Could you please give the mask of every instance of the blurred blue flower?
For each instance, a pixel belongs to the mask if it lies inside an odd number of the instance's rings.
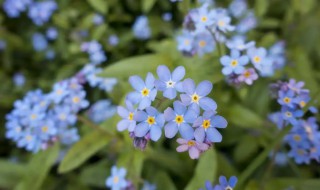
[[[303,112],[302,110],[299,110],[286,107],[282,107],[281,111],[283,119],[289,122],[293,125],[295,125],[297,122],[297,118],[298,118],[302,117],[304,113]]]
[[[218,30],[223,32],[225,33],[227,32],[232,31],[236,28],[235,27],[231,25],[231,19],[228,15],[226,10],[224,9],[215,9],[215,13],[214,18],[215,20],[215,24]]]
[[[95,14],[93,17],[93,22],[95,25],[99,25],[103,23],[104,21],[104,17],[103,16],[99,14]]]
[[[283,106],[288,106],[290,108],[294,108],[295,106],[295,104],[294,104],[296,100],[294,96],[295,96],[294,91],[289,90],[285,92],[280,90],[279,93],[278,103]]]
[[[32,43],[35,50],[36,51],[42,51],[46,49],[48,45],[48,43],[44,35],[39,33],[34,33],[32,37]]]
[[[154,101],[155,98],[157,94],[157,90],[155,88],[154,84],[155,80],[153,75],[150,73],[148,73],[146,78],[145,82],[138,76],[131,76],[129,79],[131,86],[137,91],[129,93],[128,98],[133,104],[139,104],[138,108],[141,110],[146,108],[150,106],[152,101]]]
[[[158,141],[161,136],[162,132],[162,128],[165,122],[165,120],[164,115],[160,113],[153,107],[146,107],[146,112],[142,111],[137,111],[135,115],[134,116],[134,120],[140,123],[135,127],[134,132],[135,136],[138,137],[143,137],[150,133],[150,139],[154,141]]]
[[[151,183],[147,181],[144,181],[143,186],[141,190],[156,190],[157,189],[156,185]]]
[[[116,112],[116,106],[112,105],[111,101],[106,99],[102,100],[100,100],[93,104],[90,108],[88,112],[89,118],[94,122],[98,124],[112,117]]]
[[[163,65],[159,65],[157,69],[157,73],[160,79],[155,81],[155,86],[159,91],[163,91],[163,96],[169,99],[173,99],[176,98],[177,94],[177,90],[179,92],[183,92],[182,82],[179,81],[182,80],[185,74],[185,68],[182,66],[177,67],[172,73],[171,75],[171,73],[167,66]]]
[[[108,39],[108,41],[109,45],[114,46],[115,46],[119,43],[119,39],[117,35],[113,34],[114,35],[110,35]]]
[[[45,55],[48,60],[53,60],[55,57],[55,51],[51,49],[50,49],[46,51],[46,55]]]
[[[177,49],[180,51],[191,52],[193,48],[194,42],[194,36],[192,34],[185,30],[183,30],[182,34],[178,35],[176,38],[178,45]]]
[[[49,21],[50,18],[54,11],[58,8],[56,2],[52,0],[46,0],[48,1],[36,2],[32,3],[29,7],[29,10],[28,15],[32,20],[34,23],[35,24],[40,26]]]
[[[150,30],[148,18],[146,16],[142,15],[143,16],[138,16],[135,21],[132,28],[134,35],[137,38],[143,40],[149,39],[151,35],[151,30]]]
[[[163,20],[168,22],[172,20],[172,13],[171,12],[167,12],[162,14],[162,18]]]
[[[222,73],[225,75],[229,75],[232,73],[238,74],[242,74],[245,70],[245,69],[244,65],[248,64],[249,60],[249,59],[246,55],[242,55],[242,57],[240,53],[238,50],[231,50],[231,54],[230,56],[226,56],[226,55],[220,58],[220,60],[221,64],[225,67],[222,69]]]
[[[219,179],[220,185],[222,188],[223,189],[231,189],[231,190],[235,187],[238,180],[237,181],[237,177],[233,176],[230,177],[229,182],[225,176],[220,176]]]
[[[47,38],[50,40],[55,40],[57,38],[58,34],[58,32],[56,28],[55,27],[51,27],[47,29],[46,34]]]
[[[21,12],[25,11],[28,6],[34,1],[30,0],[6,0],[3,2],[3,6],[4,10],[8,16],[14,18],[19,17]]]
[[[106,180],[106,186],[110,188],[112,189],[110,190],[121,190],[126,188],[128,183],[125,177],[127,173],[126,169],[124,168],[119,168],[119,170],[116,166],[112,166],[111,170],[111,174]]]
[[[0,40],[0,51],[5,49],[7,44],[6,45],[6,41],[2,40]]]
[[[193,136],[194,131],[192,127],[189,125],[194,122],[198,115],[193,109],[189,109],[179,101],[175,101],[173,104],[173,109],[169,107],[164,111],[164,115],[165,119],[168,123],[166,124],[164,128],[165,132],[165,136],[168,138],[172,138],[176,135],[178,131],[184,139],[189,140],[194,139],[194,134]]]
[[[199,56],[203,56],[206,53],[210,53],[214,51],[215,47],[215,41],[213,37],[212,37],[210,33],[206,32],[200,34],[200,33],[195,37],[194,44],[195,50]]]
[[[233,0],[231,4],[229,6],[229,11],[231,15],[237,18],[241,17],[247,10],[247,4],[246,0]]]
[[[203,142],[206,140],[212,142],[221,142],[222,140],[222,136],[218,130],[215,128],[223,128],[227,127],[227,121],[222,117],[223,116],[215,115],[215,111],[205,111],[202,116],[198,117],[195,121],[192,127],[196,127],[194,134],[195,138],[198,142]]]
[[[18,72],[19,73],[15,73],[13,77],[13,81],[16,86],[20,87],[24,85],[26,81],[25,77],[22,73]]]
[[[200,111],[199,107],[206,111],[211,110],[211,111],[215,111],[217,107],[217,105],[215,101],[210,98],[206,97],[211,91],[213,86],[211,82],[209,81],[201,81],[196,88],[194,81],[191,79],[185,79],[183,83],[185,94],[181,94],[180,96],[183,103],[188,106],[188,105],[198,113],[200,113]]]
[[[212,26],[215,22],[215,16],[216,16],[214,11],[208,9],[208,4],[203,4],[202,6],[198,8],[190,15],[194,23],[196,28],[196,32],[199,33],[203,32],[211,28]]]
[[[133,132],[136,126],[136,120],[135,122],[134,117],[135,115],[137,110],[134,107],[130,101],[126,100],[126,108],[121,106],[118,106],[117,110],[118,116],[119,114],[122,118],[122,120],[118,122],[117,127],[118,131],[123,131],[126,129],[128,129],[129,132]]]
[[[249,85],[251,85],[254,83],[252,82],[258,79],[258,75],[254,69],[253,68],[249,68],[245,70],[242,74],[238,76],[238,80],[241,82],[243,82]]]
[[[251,30],[257,26],[257,20],[253,12],[247,12],[246,16],[242,19],[240,21],[236,26],[236,31],[241,34],[244,34]]]
[[[256,42],[252,41],[247,43],[245,43],[245,37],[243,36],[236,35],[238,36],[233,36],[231,39],[226,42],[226,46],[230,49],[235,49],[241,51],[248,49],[252,47],[254,47],[255,43]]]

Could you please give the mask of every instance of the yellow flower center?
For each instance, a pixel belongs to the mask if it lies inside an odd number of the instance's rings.
[[[64,114],[60,114],[59,116],[60,120],[65,120],[66,119],[66,115]]]
[[[37,119],[37,115],[36,114],[32,114],[31,117],[32,121],[33,120]]]
[[[288,117],[292,117],[292,113],[288,111],[284,113],[286,114],[285,115]]]
[[[32,140],[32,136],[28,135],[25,137],[27,141],[31,141]]]
[[[63,90],[59,89],[56,91],[56,94],[61,95],[63,92]]]
[[[194,146],[196,144],[195,141],[191,140],[190,140],[187,142],[188,146]]]
[[[258,56],[256,56],[253,58],[255,62],[259,63],[261,60],[262,59]]]
[[[190,43],[190,41],[188,40],[184,40],[184,44],[187,45],[191,44]]]
[[[202,16],[201,19],[202,22],[206,22],[208,20],[206,16]]]
[[[302,149],[298,149],[297,152],[299,155],[304,155],[304,151]]]
[[[198,103],[200,98],[199,95],[195,94],[194,94],[191,96],[192,102],[197,103]]]
[[[304,107],[306,104],[306,102],[304,101],[300,101],[299,105],[302,107]]]
[[[181,124],[184,120],[183,116],[182,115],[178,115],[175,117],[175,121],[177,124]]]
[[[133,120],[133,118],[134,114],[131,112],[130,111],[128,118],[129,120]]]
[[[211,124],[210,120],[203,120],[203,121],[202,125],[204,129],[206,129],[210,127],[211,125]]]
[[[206,46],[206,42],[204,40],[200,40],[202,41],[199,41],[199,46],[202,47]]]
[[[248,78],[252,75],[251,74],[249,71],[245,71],[244,74],[245,77]]]
[[[44,126],[41,128],[42,132],[46,133],[48,131],[48,127],[46,126]]]
[[[301,141],[301,137],[299,135],[295,135],[294,134],[293,139],[298,142],[299,141]]]
[[[150,115],[147,119],[147,123],[150,125],[153,125],[155,122],[155,118],[151,116]]]
[[[218,22],[219,27],[220,26],[221,27],[225,26],[225,22],[221,20]]]
[[[74,104],[75,102],[76,104],[80,102],[80,98],[76,96],[75,97],[74,96],[72,100]]]
[[[288,104],[289,102],[290,104],[291,100],[289,97],[285,97],[283,100],[284,102]]]
[[[42,107],[46,105],[46,102],[45,101],[41,101],[40,106],[42,106]]]
[[[119,177],[117,176],[116,175],[113,179],[114,184],[115,183],[118,183],[119,181]]]
[[[145,88],[141,91],[142,96],[144,97],[149,95],[149,89]]]
[[[236,67],[238,65],[238,61],[236,60],[232,60],[231,62],[231,66],[234,67]]]

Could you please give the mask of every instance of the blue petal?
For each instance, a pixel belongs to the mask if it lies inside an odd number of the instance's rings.
[[[225,176],[220,176],[219,179],[220,184],[225,187],[229,186],[228,185],[228,182]]]
[[[152,73],[149,72],[147,75],[146,80],[146,86],[148,89],[152,89],[154,86],[155,79]]]
[[[179,131],[182,137],[183,138],[187,140],[190,140],[194,138],[194,133],[193,135],[194,131],[193,128],[189,125],[185,123],[182,123],[179,128]]]
[[[129,111],[133,112],[134,111],[134,107],[132,103],[129,99],[126,99],[125,104],[126,102],[126,106],[128,110]]]
[[[153,108],[155,107],[149,106],[151,107],[147,107],[146,110],[147,114],[150,116],[156,116],[158,113],[157,109]]]
[[[229,179],[229,185],[233,188],[234,188],[237,182],[237,177],[233,176]]]
[[[166,121],[170,121],[174,120],[175,116],[175,113],[173,109],[169,107],[164,111],[164,116]]]
[[[165,136],[168,138],[172,138],[176,135],[178,131],[178,127],[176,123],[173,121],[169,122],[168,124],[166,124],[164,128],[165,132]]]
[[[200,113],[200,108],[198,104],[194,103],[193,102],[190,106],[189,104],[189,109],[191,109],[196,112],[197,115],[201,114]],[[202,99],[201,97],[200,101]]]
[[[240,52],[238,50],[234,49],[232,50],[231,51],[231,56],[233,59],[237,59],[240,55]]]
[[[176,96],[177,95],[176,90],[175,88],[168,88],[164,91],[163,96],[169,99],[174,99]]]
[[[234,72],[237,74],[242,74],[245,70],[245,68],[244,67],[239,65],[238,67],[234,68]]]
[[[143,98],[142,99],[139,104],[138,108],[141,110],[145,109],[145,108],[150,106],[151,104],[151,100],[149,98],[145,97]]]
[[[211,142],[221,142],[222,140],[222,136],[216,128],[210,127],[209,127],[206,132],[207,136],[206,134],[208,140]]]
[[[215,101],[210,98],[206,97],[204,97],[199,100],[199,104],[202,109],[206,111],[209,110],[215,111],[217,109],[217,105]]]
[[[225,118],[221,116],[217,115],[216,116],[212,116],[214,117],[210,120],[212,120],[212,125],[213,127],[222,128],[226,128],[227,124],[228,124]]]
[[[122,168],[121,167],[118,171],[118,175],[120,178],[124,178],[125,177],[127,172],[126,169]]]
[[[122,120],[118,122],[117,126],[117,130],[119,131],[123,131],[128,128],[130,124],[130,120],[126,119],[124,120]]]
[[[205,138],[205,130],[201,127],[197,127],[199,128],[195,129],[194,136],[196,140],[196,141],[201,142],[203,142]]]
[[[241,56],[238,61],[239,61],[240,66],[241,65],[245,65],[248,64],[249,60],[248,56],[244,56],[246,55],[242,56]]]
[[[186,111],[186,106],[179,101],[175,101],[173,104],[174,110],[176,114],[180,115],[184,115],[184,114]]]
[[[185,114],[184,117],[185,121],[189,123],[193,123],[196,119],[198,116],[198,114],[192,109],[188,109]]]
[[[171,77],[171,75],[170,71],[167,66],[161,65],[159,67],[158,65],[157,72],[157,73],[160,79],[161,80],[165,82],[169,81]]]
[[[138,124],[135,129],[134,132],[135,136],[140,137],[144,137],[147,133],[149,130],[149,125],[145,122],[141,122],[143,123]]]
[[[193,127],[197,127],[201,126],[203,121],[203,117],[201,116],[197,118],[193,123]]]
[[[185,75],[185,68],[182,66],[177,67],[173,72],[172,75],[172,79],[174,82],[178,82],[178,81],[182,80]]]
[[[140,92],[145,86],[145,84],[143,80],[138,76],[131,76],[129,79],[129,81],[131,85],[135,90]]]
[[[157,90],[155,89],[151,90],[151,91],[149,95],[151,101],[153,101],[155,98],[157,94]]]
[[[164,91],[166,88],[166,83],[160,80],[156,80],[155,83],[155,85],[156,89],[160,91]]]
[[[157,126],[152,126],[151,130],[150,131],[150,136],[151,140],[156,141],[158,141],[161,136],[161,134],[162,132],[160,127],[156,125]]]
[[[124,107],[120,106],[118,106],[117,109],[117,113],[123,118],[128,118],[129,114],[129,113]]]
[[[232,67],[227,66],[222,69],[222,73],[225,75],[230,75],[231,74],[233,70]]]
[[[191,97],[189,95],[185,94],[181,94],[180,97],[183,104],[187,106],[188,105],[191,103]]]
[[[220,61],[222,65],[226,66],[230,64],[231,60],[229,56],[224,56],[220,58]]]
[[[141,98],[142,98],[141,94],[135,91],[136,92],[132,92],[128,94],[127,99],[133,103],[134,104],[138,104],[136,103],[140,102]]]
[[[210,110],[206,111],[203,113],[203,118],[205,119],[209,119],[213,116],[215,116],[213,115],[217,112],[216,111]]]
[[[196,93],[201,96],[201,97],[206,96],[211,92],[213,86],[211,82],[206,80],[201,82],[200,82],[197,87],[196,89]]]
[[[134,115],[134,120],[138,122],[145,121],[146,121],[148,117],[147,113],[146,113],[143,111],[137,111]]]
[[[175,84],[175,89],[179,92],[184,92],[183,83],[184,82],[179,82]]]
[[[156,118],[156,122],[158,126],[162,128],[165,122],[164,114],[159,114]]]
[[[193,80],[188,78],[189,79],[185,79],[183,82],[184,91],[189,95],[192,95],[195,91],[195,85]]]

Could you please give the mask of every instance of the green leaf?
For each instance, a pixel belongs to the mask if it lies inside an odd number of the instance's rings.
[[[96,130],[92,132],[83,137],[80,141],[73,145],[64,158],[60,164],[58,169],[59,173],[65,173],[70,171],[78,167],[97,152],[109,143],[111,139],[109,135],[100,130]]]
[[[308,190],[313,190],[320,189],[320,183],[319,179],[308,179],[290,178],[275,178],[277,179],[273,179],[267,182],[266,185],[265,189],[280,190],[286,189],[286,188],[290,187],[294,187],[295,189]]]
[[[245,128],[257,128],[255,129],[262,128],[263,126],[264,121],[261,117],[251,110],[239,104],[237,104],[229,108],[230,112],[229,110],[228,116],[226,116],[232,124]]]
[[[106,14],[108,10],[108,4],[106,0],[87,0],[90,5],[97,11],[102,12],[100,13]]]
[[[212,180],[215,178],[217,170],[217,157],[216,153],[214,149],[211,149],[202,154],[201,156],[195,170],[195,173],[191,180],[185,189],[188,190],[193,190],[198,189],[204,187],[206,181],[208,180]]]
[[[142,3],[142,8],[145,13],[148,13],[152,8],[156,2],[156,0],[143,0]]]
[[[92,35],[92,38],[97,40],[101,39],[104,34],[105,34],[107,30],[107,25],[105,24],[103,24],[99,26],[94,28]]]
[[[56,143],[54,146],[44,151],[42,151],[34,155],[28,164],[24,177],[20,181],[15,189],[18,190],[30,190],[28,189],[36,190],[40,189],[41,186],[43,182],[47,176],[49,172],[51,167],[53,166],[57,159],[59,152],[59,143]]]
[[[12,189],[17,185],[17,181],[21,181],[21,179],[23,176],[27,171],[26,165],[21,164],[17,163],[10,162],[5,160],[0,160],[0,189],[3,188],[8,189]]]
[[[239,162],[243,162],[246,161],[258,151],[259,145],[256,141],[257,141],[256,137],[253,137],[249,135],[245,135],[247,136],[242,137],[240,141],[237,145],[234,151],[234,159]]]
[[[255,3],[255,12],[258,17],[262,17],[267,11],[269,4],[269,0],[256,0]]]
[[[80,179],[84,184],[96,187],[104,188],[105,186],[105,181],[108,176],[109,176],[110,172],[108,168],[110,168],[109,164],[108,166],[108,161],[109,160],[105,159],[99,162],[88,166],[82,169],[80,176]]]
[[[303,14],[305,14],[309,12],[309,11],[313,9],[312,8],[316,7],[316,5],[317,1],[315,0],[293,0],[293,5],[294,9]]]
[[[168,175],[168,174],[163,171],[160,171],[159,173],[158,171],[155,177],[155,183],[157,187],[157,189],[161,189],[166,190],[164,189],[171,190],[176,190],[176,188],[172,180]]]
[[[128,79],[130,75],[135,75],[144,76],[149,72],[155,72],[158,65],[164,64],[169,66],[173,64],[170,58],[165,55],[161,54],[150,54],[148,55],[138,56],[125,59],[115,63],[105,68],[103,72],[99,75],[105,77],[115,77],[124,79]]]

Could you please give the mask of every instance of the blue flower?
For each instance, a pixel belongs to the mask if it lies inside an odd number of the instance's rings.
[[[142,40],[146,40],[146,39],[150,38],[151,34],[151,30],[150,30],[148,18],[146,16],[142,15],[142,16],[137,17],[132,28],[133,32],[135,37]]]
[[[160,79],[155,81],[155,85],[158,91],[163,91],[163,96],[167,98],[172,99],[176,98],[177,94],[177,90],[179,92],[182,92],[183,91],[182,82],[179,81],[182,80],[185,74],[185,68],[182,66],[177,67],[171,74],[170,71],[167,66],[161,65],[157,67],[157,73]]]
[[[214,111],[205,111],[202,116],[198,117],[195,121],[192,127],[196,127],[194,134],[195,138],[198,142],[203,142],[207,140],[211,142],[221,142],[222,140],[222,136],[216,128],[225,128],[227,125],[227,121],[221,116],[217,115],[216,116]]]
[[[56,28],[55,27],[51,27],[47,29],[46,34],[47,38],[50,40],[55,40],[57,38],[58,34],[58,32]]]
[[[185,94],[181,94],[180,96],[183,103],[188,106],[189,105],[198,113],[200,113],[199,107],[206,111],[209,110],[215,111],[217,107],[217,105],[215,101],[210,98],[206,97],[211,91],[212,89],[212,83],[208,81],[201,81],[196,88],[194,81],[191,79],[185,79],[183,83]]]
[[[32,0],[5,0],[3,3],[3,7],[5,11],[8,16],[14,18],[19,17],[21,12],[25,11],[28,6],[32,3]]]
[[[33,152],[37,152],[39,151],[41,147],[41,143],[39,138],[37,138],[34,134],[29,131],[27,131],[26,133],[25,131],[23,138],[20,138],[17,143],[17,146],[21,148],[24,147],[25,147],[26,150]]]
[[[70,128],[72,129],[64,128],[60,128],[59,130],[59,134],[58,134],[60,142],[65,145],[70,145],[76,142],[80,139],[77,128]]]
[[[225,176],[220,176],[219,179],[220,185],[222,188],[223,189],[229,190],[228,189],[232,190],[235,186],[237,182],[237,177],[234,176],[230,177],[229,181],[227,180]]]
[[[95,25],[99,25],[103,23],[104,21],[104,17],[103,16],[99,14],[95,14],[93,18],[93,22]]]
[[[154,101],[155,98],[157,94],[157,90],[155,88],[154,84],[155,80],[153,75],[150,73],[148,73],[146,78],[145,82],[138,76],[131,76],[129,79],[129,81],[132,87],[136,90],[135,92],[131,92],[128,96],[129,100],[134,104],[139,104],[138,108],[141,110],[146,108],[150,106],[152,101]]]
[[[162,14],[162,18],[163,20],[168,22],[172,20],[172,13],[171,12],[167,12]]]
[[[222,69],[222,73],[225,75],[230,75],[231,73],[240,74],[244,72],[245,70],[245,69],[244,65],[248,64],[249,60],[247,56],[245,55],[243,55],[241,56],[239,51],[237,50],[232,50],[231,52],[231,56],[224,56],[220,58],[220,60],[221,64],[225,67]]]
[[[235,49],[241,51],[248,49],[252,47],[254,47],[255,43],[256,42],[252,41],[247,43],[245,43],[245,37],[241,36],[233,36],[231,39],[226,42],[226,46],[230,49]]]
[[[135,115],[137,110],[135,109],[130,101],[126,100],[126,105],[127,109],[121,106],[118,106],[117,111],[117,113],[121,116],[123,120],[119,121],[117,125],[117,127],[118,131],[122,131],[126,129],[128,129],[129,132],[133,132],[136,126],[136,120],[135,122],[134,117]]]
[[[176,38],[178,45],[177,49],[180,51],[185,52],[191,52],[193,48],[194,42],[194,36],[190,33],[188,31],[184,30],[183,33]]]
[[[295,93],[293,91],[289,90],[285,92],[280,90],[279,93],[278,103],[281,105],[286,106],[288,106],[290,108],[294,108],[295,106],[295,101],[296,101],[295,97]]]
[[[76,115],[72,111],[70,107],[66,105],[62,105],[64,106],[56,106],[53,108],[54,118],[55,116],[57,126],[62,127],[66,127],[70,125],[74,125],[76,123],[77,119]]]
[[[13,77],[13,81],[16,86],[20,87],[24,85],[26,81],[25,76],[21,73],[15,73]]]
[[[247,4],[245,0],[233,0],[229,7],[229,10],[232,15],[237,18],[241,17],[246,11],[247,9]]]
[[[157,189],[155,184],[153,184],[147,181],[144,181],[143,186],[141,190],[156,190]]]
[[[294,147],[289,151],[288,156],[294,158],[295,162],[298,164],[303,164],[301,163],[309,164],[310,162],[310,157],[308,151],[306,149],[298,147]]]
[[[40,134],[39,135],[39,138],[44,141],[49,141],[52,136],[56,136],[58,131],[57,130],[56,126],[53,125],[55,125],[54,121],[50,119],[46,119],[38,123],[38,126],[36,128],[36,133]]]
[[[193,45],[195,48],[195,50],[199,56],[203,56],[206,53],[210,53],[214,51],[215,47],[215,42],[213,38],[210,34],[211,33],[205,32],[200,34],[195,37],[194,45]]]
[[[194,23],[195,23],[197,33],[198,32],[203,32],[203,31],[208,29],[211,28],[215,21],[215,19],[214,21],[215,16],[214,12],[208,9],[208,4],[203,4],[200,8],[196,9],[196,10],[192,15],[191,13],[191,17]]]
[[[89,102],[85,99],[86,93],[84,90],[80,90],[82,91],[77,91],[72,93],[69,97],[66,98],[66,103],[70,105],[71,109],[75,111],[76,112],[89,106]]]
[[[179,131],[182,137],[187,140],[190,140],[194,138],[194,134],[193,136],[194,131],[190,124],[194,122],[198,115],[193,109],[189,109],[179,101],[175,101],[173,104],[173,109],[169,107],[164,111],[164,115],[165,119],[168,123],[165,126],[165,136],[168,138],[173,138],[177,133]]]
[[[5,49],[7,44],[6,45],[6,41],[0,39],[0,51],[1,51]]]
[[[214,21],[215,19],[215,24],[218,30],[224,32],[232,31],[236,28],[230,24],[231,20],[231,18],[227,15],[227,11],[224,9],[216,9],[215,12]]]
[[[32,3],[30,7],[29,5],[29,10],[28,15],[32,20],[34,23],[35,24],[40,26],[49,21],[50,18],[54,11],[58,8],[56,2],[52,0],[47,0],[49,1],[36,2]]]
[[[134,120],[135,120],[140,123],[135,127],[134,132],[135,136],[138,137],[144,137],[149,131],[151,140],[156,141],[161,137],[162,132],[162,128],[165,122],[165,119],[163,114],[158,113],[158,111],[153,107],[146,107],[146,112],[142,111],[137,111],[137,112],[134,116]]]
[[[89,110],[88,113],[89,117],[92,121],[96,123],[100,123],[112,117],[116,112],[116,106],[112,105],[111,101],[106,99],[104,100],[100,100],[93,104]]]
[[[70,92],[68,88],[68,83],[66,81],[63,81],[59,82],[55,84],[54,83],[53,90],[50,94],[50,96],[55,103],[59,103],[68,95],[69,95]]]
[[[32,37],[32,43],[35,50],[36,51],[42,51],[46,49],[48,45],[48,43],[44,35],[43,35],[39,33],[34,33]]]
[[[113,34],[114,35],[110,35],[108,39],[108,43],[112,46],[115,46],[119,43],[119,39],[117,35]]]
[[[257,20],[253,12],[248,12],[244,18],[238,23],[236,27],[236,31],[239,33],[244,34],[249,31],[256,27],[257,25]]]
[[[297,118],[299,118],[303,116],[303,114],[304,114],[302,110],[291,109],[291,108],[286,107],[282,107],[281,111],[283,119],[289,122],[293,125],[295,125],[297,122]]]
[[[110,188],[112,189],[110,190],[121,190],[126,188],[128,183],[126,179],[125,178],[127,172],[125,168],[119,168],[119,170],[116,166],[112,166],[111,171],[111,176],[108,177],[106,181],[106,186]]]

